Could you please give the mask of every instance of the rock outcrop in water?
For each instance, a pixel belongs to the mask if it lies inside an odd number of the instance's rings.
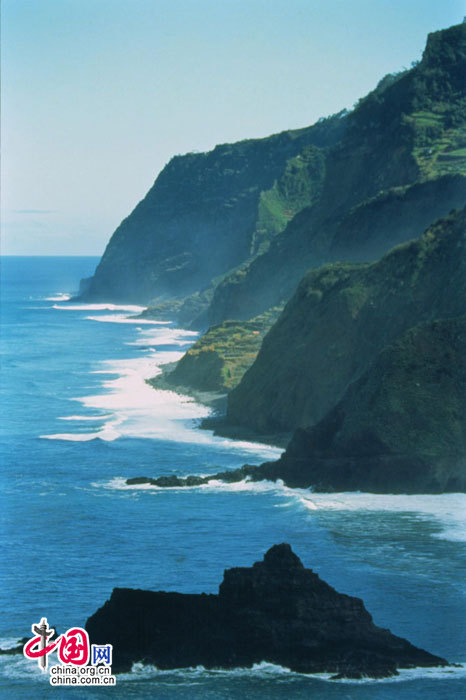
[[[310,569],[306,569],[288,544],[274,545],[265,555],[263,560],[248,568],[233,568],[225,571],[218,595],[198,595],[114,588],[111,598],[85,623],[92,643],[113,643],[113,671],[120,672],[129,670],[134,662],[143,662],[164,669],[203,666],[207,668],[223,668],[250,667],[265,660],[304,673],[330,672],[342,677],[383,677],[396,674],[398,668],[425,667],[448,665],[445,660],[413,646],[409,642],[375,626],[361,599],[338,593]]]

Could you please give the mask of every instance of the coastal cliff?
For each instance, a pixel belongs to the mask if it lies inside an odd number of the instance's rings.
[[[381,353],[396,353],[394,344],[420,325],[463,318],[466,306],[466,125],[465,116],[466,24],[429,34],[422,60],[403,72],[387,76],[349,112],[342,112],[305,129],[217,147],[212,152],[175,157],[161,173],[149,193],[115,232],[97,270],[83,293],[86,299],[121,299],[154,303],[145,316],[183,320],[183,325],[207,331],[171,372],[152,383],[186,391],[228,392],[226,419],[208,424],[226,434],[270,437],[296,435],[278,467],[264,465],[249,478],[281,478],[292,484],[298,462],[307,466],[301,484],[339,488],[450,490],[456,483],[462,489],[461,462],[466,453],[462,438],[454,437],[457,463],[446,460],[443,475],[432,472],[434,460],[443,465],[440,453],[423,438],[404,444],[402,424],[379,405],[374,413],[346,392],[364,376],[374,390],[382,370]],[[355,478],[342,479],[343,466],[328,480],[312,472],[318,455],[327,470],[331,459],[341,460],[379,448],[377,465],[389,458],[392,468],[398,435],[402,458],[419,465],[419,475],[406,483],[394,476],[391,484],[381,476],[368,477],[366,468]],[[447,350],[435,360],[438,373],[454,375],[461,386],[461,366],[453,366]],[[345,439],[330,430],[333,418],[351,404],[354,420],[343,419]],[[430,386],[440,412],[442,383],[436,388],[423,367],[416,367],[416,377]],[[455,430],[453,412],[435,423],[441,446],[448,429]],[[405,403],[418,401],[417,410],[422,412],[422,392],[413,388]],[[327,452],[314,431],[324,420]],[[391,435],[381,429],[382,417],[394,421]],[[403,406],[403,385],[389,393]],[[418,422],[418,430],[426,432],[431,424]]]
[[[280,236],[273,240],[267,250],[224,279],[216,286],[208,312],[209,323],[218,323],[224,319],[246,319],[288,299],[306,270],[336,260],[366,261],[375,259],[399,243],[420,235],[430,223],[448,213],[450,209],[463,207],[466,201],[466,96],[464,82],[466,67],[466,25],[462,24],[429,35],[422,60],[409,71],[385,77],[373,92],[361,100],[346,119],[346,127],[339,140],[328,152],[321,197],[314,204],[298,213]]]
[[[463,316],[466,306],[466,210],[454,213],[430,227],[420,239],[398,246],[375,264],[332,264],[308,273],[276,323],[265,337],[257,359],[244,376],[238,387],[229,394],[227,416],[229,422],[262,432],[284,431],[313,425],[323,418],[342,397],[349,384],[357,379],[368,369],[379,353],[405,331],[421,322]]]
[[[306,429],[298,429],[279,461],[258,467],[252,478],[282,479],[287,485],[322,491],[350,491],[359,490],[378,493],[437,493],[466,491],[466,317],[423,324],[408,331],[380,354],[371,368],[350,386],[336,406],[317,424]]]
[[[265,138],[220,145],[208,153],[191,153],[173,158],[162,171],[145,197],[115,231],[93,276],[82,285],[81,298],[108,301],[130,300],[142,303],[180,299],[202,290],[231,269],[265,250],[274,236],[279,235],[296,212],[313,202],[320,194],[325,168],[325,149],[338,138],[346,123],[342,115],[337,115],[307,128],[284,132]]]
[[[386,76],[350,113],[342,112],[306,128],[221,146],[208,153],[193,153],[173,158],[159,175],[150,191],[115,231],[93,277],[83,283],[81,298],[103,301],[131,301],[156,304],[156,310],[202,330],[226,320],[248,320],[289,299],[306,270],[335,260],[372,261],[400,242],[420,235],[431,222],[466,203],[466,141],[464,73],[466,68],[466,24],[430,34],[422,60],[410,70]]]
[[[310,569],[306,569],[287,543],[270,548],[262,560],[251,567],[233,568],[225,571],[218,595],[169,593],[115,588],[110,599],[85,624],[92,643],[113,643],[113,670],[117,672],[128,671],[135,662],[152,664],[161,669],[203,666],[207,668],[225,668],[250,667],[265,660],[304,673],[330,672],[339,677],[384,677],[396,674],[399,668],[440,666],[448,664],[445,660],[413,646],[409,642],[375,626],[362,600],[337,592]]]

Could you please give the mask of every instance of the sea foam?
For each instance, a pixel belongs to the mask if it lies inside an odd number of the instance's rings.
[[[278,508],[286,508],[299,507],[314,513],[330,511],[369,512],[386,512],[409,514],[416,519],[437,522],[440,526],[440,530],[431,534],[432,537],[452,541],[466,541],[466,494],[406,495],[389,495],[351,492],[343,493],[314,493],[309,490],[292,488],[285,485],[281,479],[276,482],[264,481],[255,482],[247,478],[238,482],[228,483],[212,479],[206,484],[196,486],[164,487],[148,484],[128,485],[123,477],[117,477],[103,484],[106,489],[125,490],[142,490],[158,492],[171,491],[199,490],[217,492],[247,492],[260,494],[266,492],[273,492],[280,499],[274,506]],[[256,454],[262,450],[263,459],[273,460],[278,458],[280,450],[272,446],[250,443],[250,447]],[[247,443],[243,443],[243,449],[247,449]]]
[[[48,297],[44,297],[46,301],[66,301],[70,299],[71,295],[68,293],[57,293],[56,295]]]
[[[162,670],[152,665],[145,665],[141,663],[134,663],[130,673],[118,674],[118,680],[129,682],[137,680],[163,678],[168,681],[169,679],[199,682],[213,678],[258,678],[269,679],[278,678],[291,681],[297,679],[354,685],[374,685],[407,682],[422,679],[436,680],[461,679],[466,678],[466,663],[462,663],[455,666],[432,668],[399,669],[398,675],[386,678],[376,679],[367,677],[360,679],[346,679],[332,680],[334,673],[319,673],[309,674],[292,671],[288,668],[278,664],[263,661],[255,664],[250,668],[241,667],[233,669],[207,669],[202,666],[168,670]]]
[[[54,433],[41,435],[43,439],[82,442],[94,440],[112,441],[122,437],[161,439],[170,441],[197,444],[214,445],[223,450],[236,450],[265,459],[277,459],[283,450],[272,446],[246,441],[237,441],[216,436],[210,431],[198,429],[199,421],[211,414],[211,409],[195,401],[192,397],[165,390],[155,389],[147,383],[147,379],[159,375],[164,364],[178,361],[184,355],[181,350],[168,350],[169,347],[189,347],[198,336],[197,332],[176,328],[168,328],[163,323],[163,327],[147,329],[135,328],[137,334],[134,346],[142,346],[146,352],[142,357],[101,361],[92,373],[105,375],[99,393],[72,399],[88,409],[102,411],[105,415],[89,415],[89,420],[106,421],[98,430]],[[88,416],[74,415],[63,418],[69,420],[82,420]]]
[[[137,305],[122,305],[109,303],[91,304],[70,303],[65,305],[54,304],[52,308],[61,310],[74,311],[114,311],[123,312],[140,313],[148,307]],[[54,300],[51,297],[50,300]]]
[[[431,535],[438,538],[455,541],[466,541],[466,494],[460,493],[434,494],[386,494],[356,493],[352,492],[327,494],[321,493],[310,493],[309,491],[296,489],[296,497],[304,507],[312,511],[322,510],[333,511],[387,512],[410,513],[420,520],[430,520],[434,518],[442,524],[442,530]]]

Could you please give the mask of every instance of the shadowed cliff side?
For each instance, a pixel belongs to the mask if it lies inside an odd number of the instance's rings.
[[[430,227],[420,239],[397,247],[375,264],[332,264],[307,274],[277,322],[265,337],[257,359],[244,376],[238,387],[229,394],[227,416],[228,422],[266,433],[307,427],[316,423],[341,399],[348,385],[367,370],[381,350],[409,328],[421,322],[464,315],[466,306],[466,210],[454,213]]]
[[[287,449],[278,462],[262,465],[253,477],[279,478],[292,487],[309,487],[322,491],[351,491],[358,490],[380,493],[434,493],[466,491],[466,316],[459,319],[437,321],[412,328],[381,353],[372,367],[348,389],[341,401],[315,426],[296,431]]]

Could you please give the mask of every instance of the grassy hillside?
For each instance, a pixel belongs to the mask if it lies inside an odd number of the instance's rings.
[[[277,319],[281,309],[276,308],[250,321],[242,322],[227,321],[217,326],[213,327],[191,347],[179,362],[173,372],[164,377],[164,383],[174,387],[186,387],[205,392],[226,392],[238,385],[245,372],[253,363],[258,354],[263,337]]]

